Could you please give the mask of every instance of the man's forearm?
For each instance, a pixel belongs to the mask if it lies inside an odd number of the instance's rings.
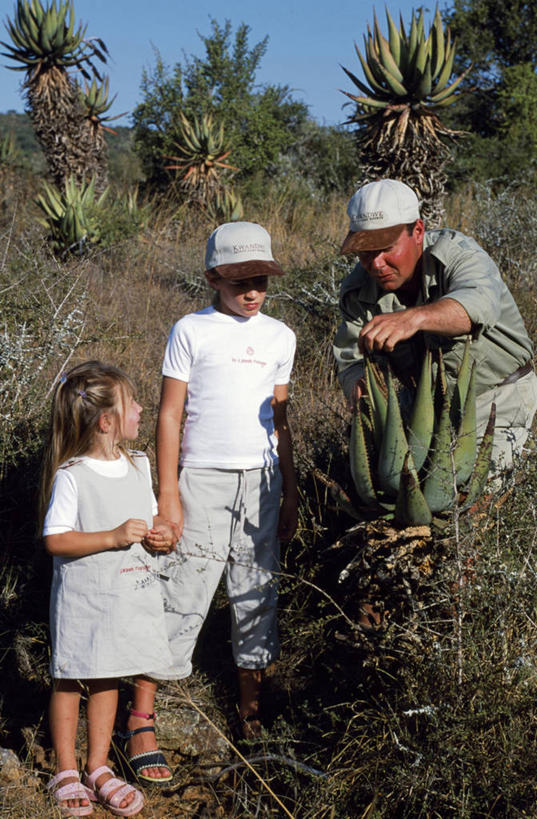
[[[455,299],[445,297],[436,302],[409,309],[416,312],[419,330],[446,336],[453,337],[470,333],[472,326],[470,318],[464,307]]]
[[[396,312],[377,315],[363,327],[358,340],[359,348],[363,350],[392,352],[397,343],[411,338],[420,331],[453,337],[469,333],[472,327],[471,319],[462,305],[454,299],[444,298],[434,303],[409,308]]]

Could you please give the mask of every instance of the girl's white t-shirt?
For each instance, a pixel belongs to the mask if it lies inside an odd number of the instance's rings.
[[[53,483],[49,505],[44,523],[43,536],[63,533],[75,530],[76,526],[78,507],[78,492],[76,482],[68,470],[60,469],[56,473]],[[83,456],[79,457],[96,473],[111,478],[120,478],[126,476],[128,469],[128,463],[125,455],[121,454],[118,459],[110,460],[104,460]],[[147,471],[149,486],[152,482],[149,462],[148,458],[140,458],[139,467]],[[152,496],[153,514],[157,516],[158,510],[156,498]]]
[[[272,402],[275,385],[288,385],[292,368],[296,344],[295,333],[282,322],[260,313],[248,318],[223,314],[212,306],[181,318],[171,330],[165,352],[162,375],[188,382],[186,410],[187,416],[182,439],[180,464],[187,467],[237,469],[259,468],[277,463],[277,439],[274,433]]]

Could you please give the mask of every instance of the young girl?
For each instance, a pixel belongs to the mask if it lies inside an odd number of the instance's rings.
[[[106,765],[118,702],[118,677],[142,675],[166,668],[170,662],[155,552],[167,553],[175,549],[173,533],[167,522],[153,516],[155,506],[148,459],[143,453],[126,450],[122,442],[137,438],[141,407],[135,400],[132,382],[121,370],[97,361],[84,362],[62,377],[55,391],[42,485],[42,510],[46,510],[43,532],[47,551],[53,556],[53,575],[50,606],[52,652],[51,673],[54,681],[50,705],[50,729],[56,757],[56,774],[48,785],[64,816],[84,816],[92,813],[92,800],[104,804],[114,815],[133,816],[141,810],[145,801],[140,791],[118,779]],[[172,778],[161,752],[147,752],[147,732],[153,732],[155,681],[149,677],[141,676],[135,681],[134,706],[130,716],[129,751],[141,762],[138,775],[159,784]],[[81,691],[87,691],[88,755],[82,782],[76,769],[75,746]]]

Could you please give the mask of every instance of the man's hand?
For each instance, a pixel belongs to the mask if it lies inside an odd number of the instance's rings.
[[[448,337],[453,337],[470,333],[472,328],[472,323],[464,307],[454,299],[446,297],[432,303],[409,308],[400,311],[378,315],[365,324],[360,333],[358,340],[358,345],[361,352],[367,351],[371,352],[376,351],[392,352],[398,342],[411,338],[420,330]]]
[[[365,324],[360,333],[358,345],[361,352],[368,352],[381,351],[392,352],[397,343],[412,337],[421,327],[419,308],[409,308],[402,311],[378,315]]]

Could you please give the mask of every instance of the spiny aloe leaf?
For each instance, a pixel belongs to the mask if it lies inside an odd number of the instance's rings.
[[[386,423],[387,409],[387,398],[383,388],[384,386],[381,372],[367,356],[365,359],[365,369],[364,373],[367,391],[370,401],[370,416],[372,424],[376,450],[380,449]]]
[[[429,525],[432,520],[432,514],[430,509],[420,488],[417,472],[412,463],[412,457],[409,451],[405,457],[400,482],[395,512],[395,521],[404,525]]]
[[[406,454],[409,448],[401,416],[398,400],[390,370],[388,370],[387,380],[388,392],[388,402],[385,428],[380,450],[377,467],[379,487],[384,491],[390,494],[396,495],[399,488],[400,476]]]
[[[442,413],[445,397],[447,393],[447,381],[445,373],[445,368],[443,360],[443,356],[441,348],[437,348],[437,353],[438,361],[436,371],[436,376],[434,390],[434,401],[435,417],[438,419]]]
[[[457,433],[457,439],[453,454],[456,473],[457,484],[458,488],[464,485],[471,475],[476,457],[477,445],[476,422],[476,380],[474,363],[471,370],[463,415]],[[456,389],[453,398],[460,393]]]
[[[445,393],[442,411],[436,429],[430,455],[426,465],[427,474],[423,484],[423,493],[432,513],[445,511],[453,504],[455,495],[451,457],[450,453],[451,441],[451,429],[449,413],[450,406],[449,395]]]
[[[357,493],[362,503],[366,506],[377,506],[376,492],[374,488],[371,474],[370,459],[362,422],[362,413],[359,404],[354,413],[352,421],[349,449],[350,455],[350,467]]]
[[[431,382],[432,358],[431,351],[427,350],[423,363],[419,382],[408,430],[408,440],[416,471],[420,470],[424,463],[430,448],[434,427],[434,406]]]
[[[464,409],[465,409],[466,399],[470,383],[471,374],[470,345],[470,337],[467,337],[465,344],[464,351],[453,394],[450,411],[452,427],[457,431],[461,423]]]
[[[467,488],[467,495],[464,504],[464,509],[470,507],[481,495],[487,481],[488,475],[490,469],[493,443],[496,414],[496,404],[492,403],[487,425],[479,450],[476,460],[474,470]]]

